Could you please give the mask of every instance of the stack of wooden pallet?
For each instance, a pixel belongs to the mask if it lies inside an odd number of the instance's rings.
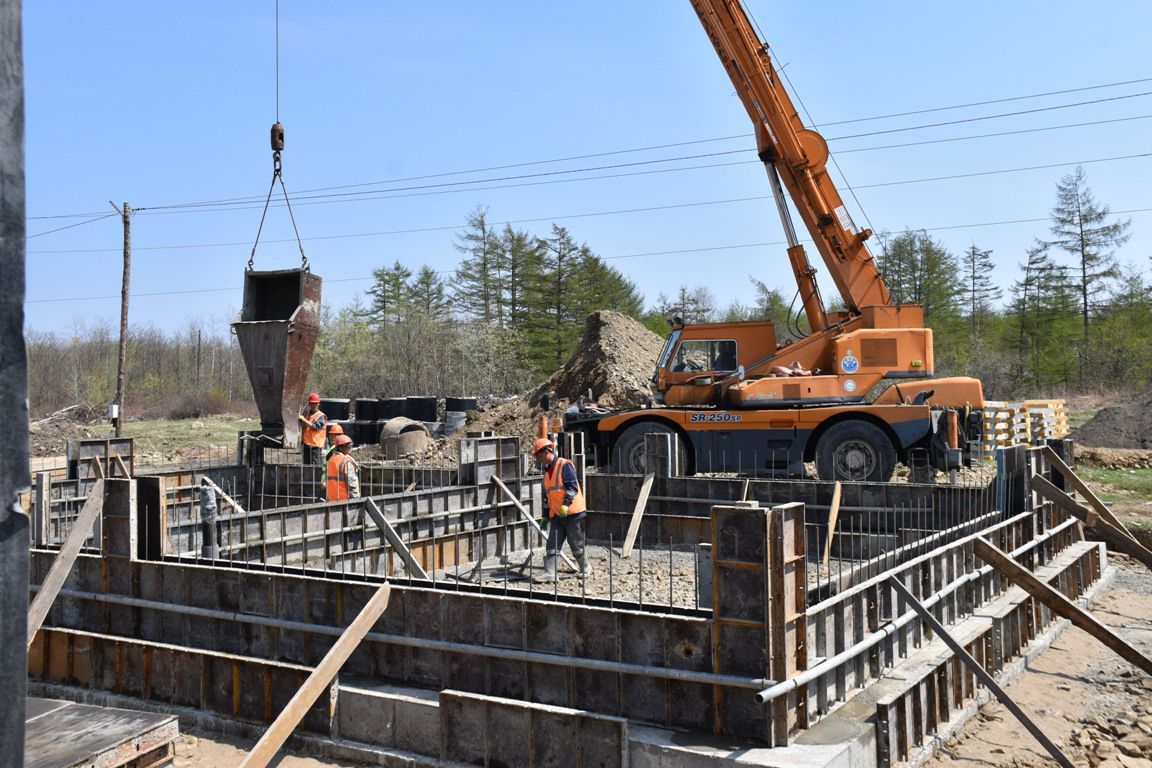
[[[1048,439],[1064,438],[1068,433],[1066,402],[1062,400],[1027,400],[1014,402],[998,401],[986,401],[984,415],[986,453],[990,453],[996,448],[1019,444],[1037,445]]]

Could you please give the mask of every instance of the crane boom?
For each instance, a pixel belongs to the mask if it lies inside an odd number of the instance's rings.
[[[690,0],[755,127],[759,156],[777,189],[777,175],[783,183],[818,250],[850,314],[858,315],[863,307],[893,303],[878,267],[864,242],[871,234],[871,230],[857,230],[825,168],[829,153],[823,136],[803,124],[773,65],[768,45],[760,40],[739,0]],[[812,317],[822,318],[823,309],[808,305],[819,301],[810,264],[793,235],[789,234],[789,254],[812,329],[821,331],[825,325]],[[782,218],[788,214],[778,196]],[[785,231],[791,233],[791,223],[785,220]]]

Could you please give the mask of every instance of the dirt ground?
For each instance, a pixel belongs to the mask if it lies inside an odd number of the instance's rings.
[[[256,739],[243,739],[195,730],[181,733],[176,744],[176,755],[173,764],[174,768],[227,768],[238,765],[256,743]],[[280,757],[268,764],[273,768],[358,768],[363,764],[340,761],[324,761],[282,752]]]
[[[1004,689],[1012,699],[1075,765],[1096,768],[1152,768],[1152,678],[1127,662],[1083,630],[1071,626],[1028,667],[1024,674]],[[995,700],[986,704],[961,732],[938,745],[937,756],[924,764],[929,768],[987,768],[993,766],[1036,768],[1059,765],[1006,708]],[[1117,580],[1090,609],[1093,616],[1148,657],[1152,657],[1152,574],[1137,562],[1110,552],[1111,563],[1118,566]]]

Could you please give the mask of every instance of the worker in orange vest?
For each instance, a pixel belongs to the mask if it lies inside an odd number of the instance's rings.
[[[325,452],[324,457],[325,464],[336,450],[336,445],[335,441],[338,436],[345,435],[344,429],[340,423],[336,422],[329,422],[327,428],[328,446]]]
[[[319,408],[320,398],[317,392],[311,392],[308,398],[307,410],[298,416],[301,426],[301,454],[303,463],[307,465],[322,465],[326,438],[327,417]]]
[[[553,442],[546,438],[539,438],[534,442],[533,451],[535,458],[544,471],[543,488],[548,509],[548,534],[543,580],[550,581],[556,579],[556,560],[566,540],[580,568],[579,575],[582,579],[589,577],[590,571],[585,548],[586,501],[579,484],[575,468],[570,460],[558,456]]]
[[[336,447],[335,451],[328,460],[326,473],[327,477],[326,495],[328,501],[335,501],[360,498],[360,489],[356,461],[349,455],[352,445],[352,439],[343,434],[336,437],[334,442]]]

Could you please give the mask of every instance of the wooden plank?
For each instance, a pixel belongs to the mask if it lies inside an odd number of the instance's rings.
[[[113,457],[122,474],[123,477],[130,478],[132,475],[119,453],[115,453]]]
[[[493,474],[490,481],[498,486],[518,510],[524,518],[537,532],[547,542],[547,536],[532,516],[500,478]],[[579,572],[580,569],[572,559],[562,551],[559,554],[560,558],[574,571]]]
[[[104,468],[98,456],[91,456],[90,461],[94,469],[94,473],[98,479],[105,479],[105,473]]]
[[[997,698],[1039,742],[1058,764],[1066,768],[1075,768],[1069,759],[1035,724],[1018,706],[997,683],[993,677],[951,636],[943,625],[917,599],[903,584],[899,579],[894,576],[887,581],[900,598],[919,615],[922,621],[932,629],[933,633],[949,647]]]
[[[626,537],[621,552],[621,558],[629,558],[633,549],[655,477],[655,473],[647,473],[644,479],[634,507]]]
[[[72,529],[54,560],[49,572],[32,603],[29,609],[27,644],[30,649],[34,639],[65,581],[84,543],[91,534],[96,520],[102,510],[104,501],[104,479],[99,479],[95,483],[73,525]]]
[[[200,480],[200,484],[210,486],[216,491],[217,495],[221,497],[235,510],[241,514],[247,515],[247,511],[235,500],[207,476],[201,475]]]
[[[1034,474],[1031,479],[1031,486],[1033,490],[1050,499],[1058,506],[1079,519],[1088,526],[1113,549],[1131,556],[1152,570],[1152,553],[1099,516],[1095,511],[1081,505],[1041,475]]]
[[[1055,613],[1091,635],[1125,659],[1152,676],[1152,661],[1062,594],[1043,582],[1001,550],[982,538],[978,537],[973,540],[975,553]]]
[[[339,638],[257,743],[240,764],[240,768],[263,768],[271,761],[303,717],[334,678],[348,658],[352,654],[386,609],[390,595],[390,585],[385,581],[354,620]]]
[[[836,481],[834,487],[833,496],[828,518],[826,544],[823,559],[823,569],[828,570],[830,559],[830,550],[836,527],[840,505],[842,488],[840,481]]]
[[[366,507],[369,516],[381,530],[389,543],[399,555],[404,562],[410,573],[422,579],[428,579],[429,575],[415,559],[408,548],[371,497],[365,497]]]
[[[1120,520],[1116,518],[1112,512],[1056,453],[1050,446],[1045,446],[1043,452],[1052,467],[1058,471],[1101,517],[1134,541],[1137,541]]]

